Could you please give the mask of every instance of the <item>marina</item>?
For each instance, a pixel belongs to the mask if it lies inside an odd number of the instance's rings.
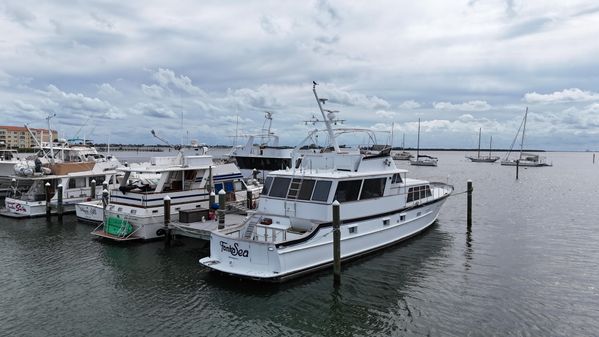
[[[593,337],[599,333],[599,158],[599,43],[599,7],[591,0],[569,2],[499,1],[350,2],[335,0],[296,2],[152,2],[8,0],[1,7],[0,100],[0,336],[94,336],[161,337],[166,336],[255,337]]]
[[[459,193],[465,190],[467,178],[474,181],[473,225],[469,233],[466,225],[465,194],[449,197],[435,223],[428,230],[406,242],[343,265],[341,286],[337,289],[332,286],[333,272],[329,269],[279,285],[246,283],[199,268],[198,259],[210,254],[209,247],[200,241],[184,237],[168,249],[162,241],[129,245],[112,244],[89,237],[93,226],[77,223],[75,215],[65,215],[61,223],[56,217],[19,220],[0,218],[0,271],[0,301],[15,310],[0,312],[4,333],[11,335],[84,335],[94,330],[99,335],[119,335],[146,336],[203,334],[221,336],[234,334],[241,329],[252,330],[251,335],[274,336],[285,335],[331,335],[350,336],[371,334],[392,335],[398,330],[409,336],[442,335],[486,335],[488,331],[502,331],[504,336],[539,335],[592,335],[599,327],[595,318],[599,273],[595,265],[599,253],[593,243],[599,239],[594,223],[599,213],[592,203],[579,203],[579,196],[593,196],[599,183],[590,153],[551,153],[554,163],[552,170],[522,169],[520,180],[514,180],[513,170],[499,165],[468,165],[461,152],[431,152],[444,164],[436,168],[410,167],[411,176],[451,182]],[[580,179],[566,180],[559,178],[573,170]],[[565,207],[578,216],[563,216]]]

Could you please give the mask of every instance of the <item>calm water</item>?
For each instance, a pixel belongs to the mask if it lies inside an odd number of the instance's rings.
[[[599,163],[593,166],[590,153],[549,153],[555,167],[522,169],[519,182],[514,180],[515,168],[464,162],[463,153],[439,153],[438,168],[409,167],[411,176],[452,182],[458,192],[465,189],[467,178],[475,183],[473,232],[467,233],[465,222],[465,194],[450,198],[442,210],[437,223],[423,234],[409,241],[344,266],[341,288],[333,289],[331,272],[324,272],[279,285],[260,285],[219,276],[200,267],[197,260],[209,252],[198,242],[184,239],[179,246],[166,249],[161,242],[125,246],[106,243],[90,238],[92,227],[77,223],[74,216],[65,216],[62,223],[40,219],[17,221],[0,218],[0,335],[53,336],[319,336],[594,336],[599,330],[599,206],[598,201]]]

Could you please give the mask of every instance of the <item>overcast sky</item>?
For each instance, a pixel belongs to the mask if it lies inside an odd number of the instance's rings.
[[[285,144],[294,145],[309,131],[303,122],[318,111],[310,88],[313,80],[320,82],[319,92],[349,125],[389,130],[395,122],[395,145],[400,145],[402,132],[406,134],[406,146],[415,146],[418,117],[422,119],[422,147],[476,147],[479,126],[483,128],[483,143],[492,135],[497,148],[509,146],[528,105],[527,145],[536,148],[559,150],[599,149],[599,4],[595,1],[475,1],[113,1],[56,1],[2,0],[0,10],[0,124],[43,127],[48,113],[57,115],[52,124],[66,137],[85,136],[101,142],[156,144],[149,131],[153,129],[173,143],[189,137],[210,144],[232,144],[238,119],[240,134],[254,132],[261,128],[265,109],[274,112],[273,127]]]

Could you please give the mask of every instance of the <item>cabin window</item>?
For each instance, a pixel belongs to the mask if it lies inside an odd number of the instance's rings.
[[[313,195],[311,200],[316,201],[327,202],[329,193],[332,183],[333,182],[329,181],[320,180],[316,182]]]
[[[350,234],[354,234],[357,233],[357,226],[351,226],[353,227],[349,227],[349,232]]]
[[[403,182],[402,181],[402,179],[400,174],[399,173],[395,173],[394,175],[393,173],[392,182],[394,184]]]
[[[240,181],[236,181],[233,183],[235,191],[241,191],[246,190],[246,188],[244,184]]]
[[[69,180],[69,184],[68,188],[81,188],[86,186],[86,178],[84,177],[79,177],[77,178],[70,178]]]
[[[302,182],[298,197],[299,200],[310,200],[311,195],[315,185],[316,180],[307,179]]]
[[[429,185],[421,185],[423,186],[418,186],[411,188],[409,188],[408,196],[407,197],[407,202],[414,201],[432,196],[431,190]]]
[[[390,219],[384,219],[383,221],[383,225],[386,226],[390,224]]]
[[[269,194],[272,197],[285,198],[287,194],[291,180],[291,178],[277,177],[276,177],[273,182]]]
[[[215,186],[215,192],[217,195],[220,191],[221,190],[223,189],[223,184],[221,183],[216,183]]]
[[[386,178],[376,178],[374,179],[365,179],[364,181],[360,198],[361,200],[365,199],[382,197],[384,195],[384,191],[386,182]]]
[[[362,180],[348,180],[344,181],[339,181],[335,195],[335,199],[339,202],[344,202],[353,201],[357,200],[360,192],[360,188],[362,184]]]
[[[94,180],[96,181],[96,186],[100,186],[105,180],[105,176],[97,176],[93,177],[90,177],[88,178],[89,186],[91,186],[91,181]]]
[[[272,182],[273,178],[269,176],[265,180],[261,194],[264,195],[268,195]]]

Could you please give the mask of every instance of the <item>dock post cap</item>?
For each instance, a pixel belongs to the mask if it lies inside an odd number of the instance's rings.
[[[225,190],[223,189],[222,189],[217,193],[220,195],[226,194]]]
[[[50,185],[50,183],[48,182],[44,185],[47,187],[51,186]]]
[[[215,196],[215,195],[214,191],[211,191],[210,194],[210,196]]]
[[[472,180],[470,179],[468,179],[467,182],[472,182]]]
[[[92,178],[91,183],[95,183],[94,184],[97,182],[95,181],[97,180],[93,179]]]
[[[168,201],[170,201],[171,200],[170,196],[166,195],[163,200]]]
[[[17,180],[14,178],[12,178],[11,181],[14,182]]]
[[[106,189],[105,189],[101,192],[104,194],[108,194],[110,192]]]
[[[60,184],[56,187],[61,188],[64,186],[61,184]]]
[[[335,199],[332,204],[334,206],[340,206],[340,203]]]

